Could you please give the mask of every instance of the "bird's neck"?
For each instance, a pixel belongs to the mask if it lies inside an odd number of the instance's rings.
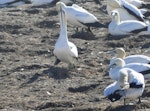
[[[65,14],[62,12],[60,12],[60,26],[61,32],[60,30],[60,35],[63,35],[59,37],[61,38],[59,39],[65,40],[63,41],[68,41],[67,28],[67,23]]]
[[[126,54],[122,52],[123,53],[118,54],[118,58],[126,59],[125,58]]]

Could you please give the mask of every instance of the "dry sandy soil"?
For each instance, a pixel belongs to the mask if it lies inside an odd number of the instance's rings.
[[[142,104],[136,104],[137,100],[128,100],[128,104],[124,106],[122,100],[113,103],[103,97],[103,89],[109,84],[113,82],[109,77],[106,69],[112,56],[104,53],[117,47],[124,47],[127,52],[127,55],[134,54],[144,54],[150,57],[150,36],[137,34],[121,37],[109,36],[107,28],[92,28],[93,34],[85,31],[84,32],[80,31],[76,34],[74,26],[68,26],[68,32],[69,40],[77,45],[79,53],[79,59],[75,69],[67,70],[67,66],[65,63],[61,63],[56,66],[53,65],[55,60],[55,58],[52,52],[60,31],[58,14],[55,5],[47,5],[36,7],[29,5],[23,5],[23,6],[4,8],[0,8],[0,72],[0,111],[48,111],[120,111],[150,111],[150,80],[147,81],[146,87],[142,97]],[[107,14],[102,12],[101,10],[105,11],[105,6],[106,2],[102,1],[103,5],[96,4],[91,0],[87,0],[84,4],[79,1],[78,5],[82,6],[98,17],[101,23],[108,24],[110,20]]]

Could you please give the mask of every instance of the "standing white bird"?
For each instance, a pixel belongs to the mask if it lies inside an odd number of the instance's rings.
[[[66,15],[64,10],[64,6],[62,2],[58,2],[56,5],[60,12],[59,11],[60,21],[60,28],[61,28],[59,37],[55,45],[54,51],[53,52],[54,54],[57,58],[57,60],[56,60],[54,65],[57,65],[60,61],[65,62],[69,64],[69,67],[73,65],[74,65],[75,59],[76,58],[78,57],[78,52],[77,48],[74,43],[73,43],[68,40],[67,31],[67,24]]]
[[[105,97],[113,102],[118,101],[116,100],[124,99],[124,106],[125,104],[125,99],[128,98],[139,98],[139,101],[137,102],[141,102],[140,97],[143,93],[145,86],[144,78],[142,74],[135,71],[129,68],[124,68],[119,71],[119,77],[118,81],[116,81],[113,83],[107,86],[104,90],[104,95]]]
[[[126,64],[133,63],[145,63],[150,64],[150,57],[145,55],[132,55],[126,56],[126,53],[124,49],[122,48],[116,48],[115,50],[109,51],[107,52],[110,54],[114,54],[117,56],[111,59],[112,60],[116,58],[120,58],[124,59],[124,60]]]
[[[137,33],[144,32],[145,30],[145,34],[149,34],[150,30],[149,32],[150,28],[149,28],[150,26],[147,25],[143,22],[135,20],[130,20],[122,21],[121,22],[119,12],[117,10],[113,10],[111,16],[112,14],[112,20],[109,25],[108,28],[109,33],[112,35],[127,35],[133,33]]]
[[[150,65],[149,64],[139,63],[135,63],[125,64],[125,61],[124,60],[120,58],[117,58],[111,61],[110,62],[109,67],[110,71],[109,69],[109,74],[110,78],[114,80],[118,80],[119,74],[120,73],[118,73],[120,69],[125,68],[130,68],[138,72],[143,74],[144,76],[144,78],[150,78]]]
[[[102,27],[106,28],[107,26],[103,24],[101,24],[97,18],[92,14],[88,12],[88,11],[81,7],[75,4],[74,4],[71,6],[66,6],[63,2],[62,4],[64,8],[64,12],[65,11],[67,17],[67,21],[71,24],[72,24],[78,27],[78,26],[83,27],[88,27],[88,30],[91,31],[90,28],[91,27]]]

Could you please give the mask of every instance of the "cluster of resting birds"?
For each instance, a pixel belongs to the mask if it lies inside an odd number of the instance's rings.
[[[117,48],[117,49],[113,51],[109,51],[108,53],[115,53],[119,56],[111,59],[113,60],[110,60],[109,69],[109,75],[111,79],[115,80],[115,82],[107,86],[104,90],[104,95],[105,97],[113,102],[119,100],[123,98],[124,100],[124,105],[125,103],[125,99],[128,98],[139,98],[139,103],[141,102],[140,98],[144,90],[145,86],[145,79],[149,79],[150,77],[150,57],[143,55],[133,55],[125,57],[126,55],[125,50],[122,48]],[[69,64],[69,68],[73,67],[78,56],[78,51],[76,45],[68,40],[67,33],[67,21],[74,24],[78,24],[80,26],[81,24],[87,26],[89,31],[90,31],[90,27],[94,24],[99,24],[97,18],[86,10],[79,6],[75,4],[71,6],[67,6],[62,2],[57,2],[56,6],[59,12],[60,20],[60,33],[59,37],[56,42],[53,53],[56,57],[55,65],[57,65],[60,61],[65,62]],[[108,29],[111,35],[122,35],[131,33],[132,31],[136,32],[138,29],[138,31],[146,29],[147,32],[149,29],[148,24],[150,23],[145,18],[142,11],[137,7],[129,2],[125,0],[107,0],[108,4],[107,9],[108,13],[112,18],[112,22],[109,23]],[[134,14],[129,16],[125,13],[128,13],[128,11],[132,14]],[[100,23],[101,27],[105,25],[101,24]],[[123,14],[119,14],[123,12],[121,11],[125,12]],[[126,15],[126,19],[125,21],[124,17]]]
[[[108,30],[111,35],[126,35],[132,33],[141,33],[150,34],[150,27],[148,19],[146,17],[148,14],[148,10],[146,10],[146,8],[150,8],[150,4],[140,0],[107,0],[107,4],[106,9],[112,20],[108,26],[105,25],[100,23],[96,17],[85,9],[81,7],[76,4],[69,6],[66,5],[63,0],[62,1],[58,0],[56,4],[60,20],[60,33],[55,45],[53,52],[56,58],[54,65],[56,65],[60,62],[64,62],[68,64],[68,68],[71,69],[71,68],[75,68],[75,62],[77,62],[78,55],[78,51],[76,45],[68,40],[67,29],[67,23],[69,23],[73,24],[77,26],[85,27],[90,31],[91,31],[90,27],[98,26],[99,27],[108,27]],[[131,55],[126,57],[126,53],[124,49],[122,48],[116,48],[116,49],[112,51],[108,51],[107,53],[111,54],[115,54],[116,56],[110,60],[110,63],[108,69],[110,78],[114,80],[115,82],[107,86],[104,90],[104,96],[108,99],[113,102],[122,99],[124,99],[124,105],[125,103],[125,99],[128,98],[139,98],[139,102],[141,102],[140,98],[144,90],[146,82],[146,80],[150,78],[150,57],[143,55]],[[40,4],[43,0],[30,0],[34,3]],[[19,0],[10,0],[9,4],[13,2],[14,1],[21,1]],[[98,0],[94,0],[98,3],[102,3]],[[5,5],[9,3],[4,3]],[[51,2],[53,1],[55,0],[51,0]],[[75,0],[73,1],[76,2]]]

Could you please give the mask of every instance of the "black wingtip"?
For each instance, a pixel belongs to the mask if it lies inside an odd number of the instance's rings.
[[[121,90],[116,90],[115,92],[107,96],[107,100],[108,99],[112,102],[114,102],[120,99],[122,96],[119,92]]]
[[[150,74],[150,69],[147,70],[139,72],[141,73],[145,76],[148,74]]]
[[[141,32],[149,30],[148,29],[148,27],[144,27],[144,28],[131,31],[131,33],[137,34]]]
[[[150,9],[150,2],[146,2],[145,4],[144,2],[140,8],[145,8]]]
[[[134,83],[130,83],[130,88],[142,88],[143,86],[143,84],[137,84],[133,82]]]

